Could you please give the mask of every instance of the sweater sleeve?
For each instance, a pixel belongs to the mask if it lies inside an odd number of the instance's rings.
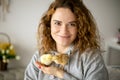
[[[24,80],[39,80],[37,79],[38,77],[39,69],[34,65],[36,64],[34,64],[37,59],[37,56],[39,56],[37,52],[36,54],[34,54],[32,58],[25,71],[25,73]]]
[[[64,74],[64,79],[67,80],[81,80],[83,79],[78,79],[75,77],[66,72]]]
[[[104,61],[100,52],[96,51],[94,52],[90,52],[89,54],[85,54],[84,59],[83,63],[84,61],[84,80],[109,80],[108,73],[108,72],[104,63]]]

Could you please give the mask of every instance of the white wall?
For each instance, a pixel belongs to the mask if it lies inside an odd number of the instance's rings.
[[[8,34],[11,38],[11,40],[15,47],[17,54],[21,56],[21,59],[18,61],[14,60],[9,63],[11,63],[13,64],[8,64],[11,66],[26,66],[30,60],[30,59],[36,50],[36,33],[38,24],[41,16],[47,8],[50,3],[51,0],[11,0],[10,11],[6,16],[6,20],[4,21],[3,22],[1,18],[0,21],[0,32],[4,32]],[[120,0],[84,0],[85,3],[92,12],[96,20],[101,33],[102,37],[106,40],[116,35],[118,27],[119,29],[120,27],[120,22],[119,24],[120,18],[120,8],[119,10],[120,4]],[[14,65],[13,63],[14,62]]]
[[[106,39],[112,37],[114,37],[117,33],[117,29],[120,28],[120,0],[86,0],[84,1],[93,14],[96,20],[102,36]]]

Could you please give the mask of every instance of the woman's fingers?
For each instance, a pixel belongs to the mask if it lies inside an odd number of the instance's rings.
[[[37,61],[35,63],[38,68],[41,68],[43,65],[44,67],[44,65]]]

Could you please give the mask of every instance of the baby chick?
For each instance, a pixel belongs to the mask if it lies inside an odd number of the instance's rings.
[[[52,54],[44,54],[37,60],[42,64],[43,64],[47,66],[51,64],[52,62]]]
[[[56,63],[62,65],[64,68],[65,65],[65,63],[66,65],[69,59],[68,55],[66,54],[59,54],[54,56],[53,56],[52,60]]]

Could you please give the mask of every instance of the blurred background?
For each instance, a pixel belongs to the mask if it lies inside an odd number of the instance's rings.
[[[36,38],[36,34],[39,22],[41,17],[47,9],[49,5],[53,0],[10,0],[9,7],[7,8],[9,8],[8,12],[1,12],[3,11],[0,5],[0,32],[3,32],[9,35],[10,38],[12,43],[14,46],[16,53],[16,54],[20,56],[20,60],[13,60],[7,65],[10,67],[19,67],[21,66],[26,67],[26,66],[29,62],[32,56],[35,52],[37,50],[36,43],[37,42]],[[89,8],[93,15],[96,20],[100,33],[100,34],[102,38],[103,48],[107,51],[107,42],[115,38],[117,38],[118,32],[119,27],[120,29],[120,0],[84,0],[84,2],[88,8]],[[106,61],[106,59],[108,57],[104,57]]]

